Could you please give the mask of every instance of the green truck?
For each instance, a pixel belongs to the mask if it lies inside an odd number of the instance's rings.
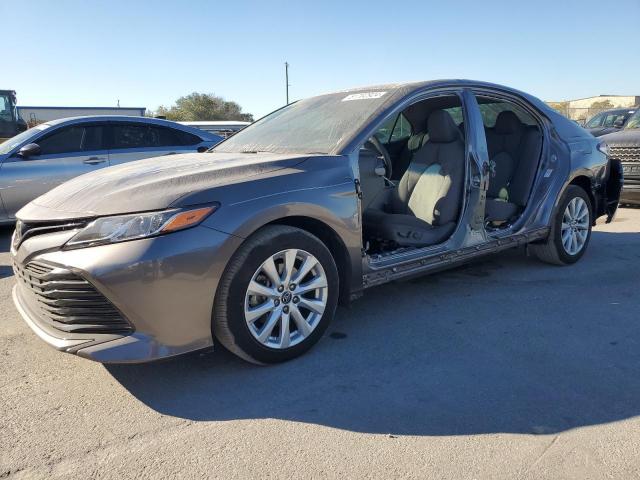
[[[12,90],[0,90],[0,142],[1,142],[27,129],[27,125],[25,121],[18,117],[16,106],[16,92]]]

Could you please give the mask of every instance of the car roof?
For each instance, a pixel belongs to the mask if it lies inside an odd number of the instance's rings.
[[[181,121],[177,122],[183,125],[196,126],[203,126],[207,125],[214,126],[227,126],[244,125],[248,125],[252,122],[242,121]]]
[[[598,112],[598,114],[603,113],[621,113],[628,112],[633,113],[638,108],[634,106],[635,107],[616,108],[604,110],[600,112]]]
[[[372,90],[388,90],[391,94],[388,96],[397,99],[422,90],[440,88],[483,88],[515,95],[525,99],[537,108],[543,111],[547,112],[552,109],[544,102],[536,97],[526,92],[499,84],[488,82],[469,79],[438,79],[434,80],[394,83],[365,86],[330,92],[326,92],[325,95],[341,93],[354,93]]]
[[[89,116],[84,116],[68,117],[44,122],[44,124],[52,127],[90,122],[108,121],[113,122],[129,122],[163,126],[180,130],[194,134],[206,140],[215,141],[219,141],[222,137],[203,130],[192,127],[168,120],[147,117],[116,115],[93,115]]]

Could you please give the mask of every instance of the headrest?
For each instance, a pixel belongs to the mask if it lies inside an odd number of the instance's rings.
[[[435,143],[449,143],[460,139],[460,133],[457,126],[449,113],[443,110],[434,110],[430,115],[428,119],[428,125],[429,141]]]
[[[506,110],[499,113],[496,120],[495,127],[495,132],[502,135],[513,134],[518,132],[522,129],[524,125],[518,117],[513,111]]]

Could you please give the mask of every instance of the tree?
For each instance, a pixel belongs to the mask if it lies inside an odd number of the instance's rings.
[[[591,111],[601,111],[609,109],[614,108],[614,107],[613,103],[609,100],[604,100],[602,101],[596,101],[592,103],[591,103],[590,107],[589,107]]]
[[[247,113],[243,113],[240,105],[235,102],[223,100],[224,98],[211,94],[204,94],[195,92],[189,95],[181,97],[177,100],[175,105],[168,107],[160,106],[156,112],[156,116],[165,116],[168,120],[179,121],[207,121],[224,120],[253,121],[253,115]]]
[[[547,103],[550,107],[563,115],[568,116],[569,112],[569,103],[568,101],[564,101],[562,102],[547,102]]]

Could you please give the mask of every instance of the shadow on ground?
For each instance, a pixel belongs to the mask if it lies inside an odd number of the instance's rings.
[[[640,415],[640,296],[637,291],[640,278],[640,233],[594,233],[590,250],[579,264],[566,268],[545,265],[516,251],[434,276],[378,287],[348,309],[340,309],[327,334],[309,354],[287,364],[259,368],[237,359],[222,349],[206,354],[196,354],[161,363],[133,366],[107,366],[109,372],[143,403],[163,414],[197,420],[272,418],[311,423],[360,432],[424,435],[447,435],[503,432],[526,433],[551,433],[582,426],[610,422]]]

